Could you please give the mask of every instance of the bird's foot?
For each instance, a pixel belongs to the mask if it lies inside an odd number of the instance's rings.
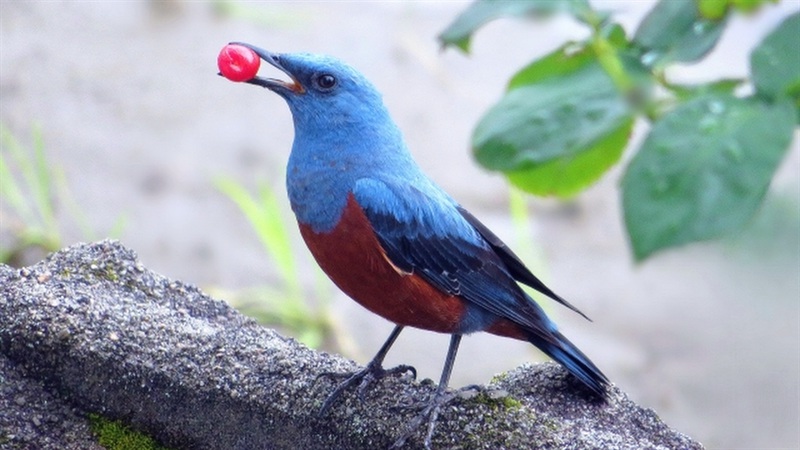
[[[365,398],[366,391],[370,384],[388,375],[411,373],[412,379],[416,379],[417,373],[415,367],[408,365],[399,365],[385,370],[380,364],[373,364],[371,363],[362,369],[349,375],[346,380],[339,384],[327,398],[320,409],[319,416],[324,416],[342,394],[356,384],[358,385],[357,392],[359,399],[363,402]],[[325,373],[320,375],[320,377],[324,376],[339,377],[346,376],[345,374],[333,373]]]
[[[438,391],[438,389],[433,398],[423,407],[421,412],[412,420],[404,433],[396,439],[389,450],[394,450],[402,448],[410,437],[425,423],[427,423],[427,429],[424,441],[425,448],[431,450],[431,441],[441,407],[460,395],[456,392]]]

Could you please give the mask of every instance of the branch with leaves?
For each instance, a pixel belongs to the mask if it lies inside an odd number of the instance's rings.
[[[800,12],[788,16],[750,55],[751,77],[747,80],[725,79],[698,85],[681,85],[670,81],[665,69],[675,64],[698,62],[714,48],[732,14],[753,12],[762,7],[766,0],[660,0],[630,37],[608,12],[595,11],[586,0],[514,1],[479,0],[466,9],[440,36],[442,44],[469,52],[471,36],[484,24],[499,17],[567,14],[591,29],[591,36],[584,41],[570,42],[519,70],[510,80],[504,97],[484,115],[473,132],[472,144],[477,162],[487,169],[503,172],[511,183],[532,194],[570,197],[587,188],[618,162],[629,142],[637,117],[651,122],[649,133],[628,164],[621,182],[623,214],[635,258],[640,261],[663,249],[717,237],[741,227],[757,212],[778,166],[788,150],[800,116]]]

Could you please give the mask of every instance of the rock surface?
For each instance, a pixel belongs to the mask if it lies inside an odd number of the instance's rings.
[[[357,365],[334,355],[316,352],[257,324],[218,300],[210,298],[195,287],[165,278],[143,268],[132,251],[113,241],[72,246],[29,268],[15,269],[0,265],[0,395],[0,408],[9,412],[0,418],[0,444],[14,448],[93,448],[83,414],[91,411],[126,422],[174,448],[211,449],[374,449],[387,447],[415,414],[413,406],[433,393],[434,383],[390,376],[368,391],[363,402],[352,392],[347,393],[325,418],[315,414],[337,381],[319,374],[352,372]],[[698,449],[702,446],[665,425],[653,411],[640,408],[615,387],[606,406],[585,401],[574,381],[557,364],[523,365],[486,385],[490,392],[506,392],[508,396],[498,398],[484,393],[461,396],[443,409],[433,440],[434,448],[489,449],[510,448]],[[420,432],[406,447],[422,448]]]
[[[41,381],[27,375],[21,364],[14,363],[4,354],[0,354],[0,448],[18,450],[52,449],[75,450],[103,450],[91,432],[84,414],[64,400],[64,398],[48,389]]]

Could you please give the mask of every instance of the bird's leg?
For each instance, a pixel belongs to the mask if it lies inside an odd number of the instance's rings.
[[[389,449],[398,449],[402,447],[410,436],[427,420],[427,431],[424,443],[426,449],[431,449],[431,440],[438,416],[441,407],[457,396],[454,394],[446,392],[455,359],[462,335],[458,334],[452,334],[441,378],[433,397],[418,416],[412,421],[406,430],[393,444]]]
[[[320,409],[319,414],[321,416],[325,415],[342,393],[354,385],[358,384],[358,392],[359,398],[363,401],[366,388],[374,381],[388,374],[411,372],[416,379],[416,369],[408,365],[401,365],[388,369],[383,369],[382,365],[384,358],[404,327],[398,324],[393,330],[385,342],[367,366],[349,376],[346,380],[339,384],[327,398]]]

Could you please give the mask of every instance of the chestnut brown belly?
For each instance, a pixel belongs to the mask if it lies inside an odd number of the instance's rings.
[[[391,263],[379,242],[364,212],[351,195],[338,225],[328,233],[315,233],[310,226],[300,223],[300,231],[309,249],[322,269],[342,291],[369,310],[395,323],[445,333],[456,332],[465,309],[464,300],[441,291],[416,274],[404,272]]]

